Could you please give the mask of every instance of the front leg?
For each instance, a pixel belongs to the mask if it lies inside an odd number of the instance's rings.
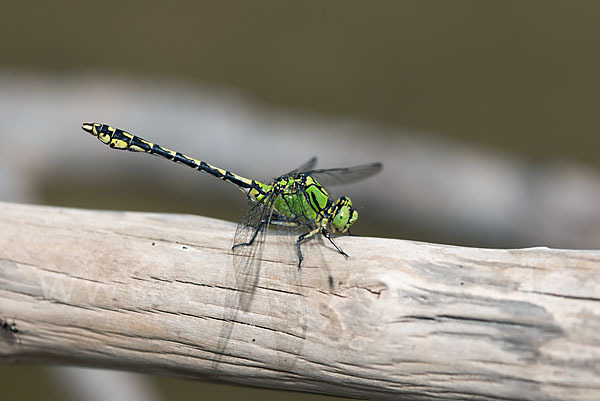
[[[333,239],[328,231],[324,228],[322,230],[322,234],[332,243],[337,250],[337,251],[343,255],[347,258],[349,257],[336,243]]]

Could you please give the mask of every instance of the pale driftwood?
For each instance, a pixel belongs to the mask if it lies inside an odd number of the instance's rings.
[[[600,251],[573,251],[542,248],[513,250],[472,249],[389,239],[346,237],[337,240],[350,256],[347,260],[326,246],[311,246],[300,274],[301,286],[293,285],[295,266],[278,262],[281,253],[274,244],[266,244],[258,287],[248,311],[229,312],[237,298],[231,264],[231,245],[235,224],[194,216],[91,211],[0,203],[0,315],[17,322],[20,333],[0,331],[0,361],[111,367],[135,371],[351,397],[417,400],[596,400],[600,398]],[[334,289],[329,289],[328,274],[334,278]],[[224,348],[220,337],[230,337]],[[236,319],[228,324],[223,316]]]

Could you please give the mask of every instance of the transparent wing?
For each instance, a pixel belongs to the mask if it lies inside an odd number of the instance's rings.
[[[314,169],[315,166],[317,162],[317,158],[316,157],[312,157],[312,158],[297,168],[291,171],[284,175],[294,175],[299,173],[308,171]]]
[[[311,176],[323,186],[327,186],[340,185],[352,183],[365,179],[376,174],[382,170],[382,163],[377,162],[353,167],[345,168],[322,169],[307,171],[306,174]]]
[[[248,311],[252,300],[260,272],[260,259],[270,219],[272,215],[275,196],[271,195],[264,198],[245,213],[238,224],[234,238],[233,260],[235,287],[225,302],[224,321],[219,338],[213,368],[217,370],[231,336],[234,324],[237,320],[239,310]]]
[[[263,199],[246,212],[239,222],[235,234],[233,244],[233,261],[237,290],[239,293],[239,307],[243,310],[247,311],[251,301],[260,272],[260,263],[262,251],[268,229],[273,213],[273,207],[277,194],[272,194]]]
[[[280,215],[274,215],[269,233],[269,239],[274,238],[276,245],[276,255],[267,258],[284,262],[275,270],[271,269],[268,275],[274,280],[271,285],[280,292],[279,296],[269,299],[270,308],[270,315],[269,324],[273,331],[269,341],[269,347],[276,352],[273,361],[273,367],[283,371],[291,371],[303,349],[307,332],[308,320],[307,302],[302,277],[306,270],[298,270],[298,256],[296,248],[296,243],[298,236],[306,232],[307,228],[304,224],[295,219],[290,219]],[[270,269],[266,265],[265,270]]]

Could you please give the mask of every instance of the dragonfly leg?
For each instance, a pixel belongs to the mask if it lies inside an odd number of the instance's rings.
[[[299,227],[299,224],[296,222],[291,221],[279,220],[272,219],[271,222],[272,225],[283,227]]]
[[[240,246],[248,246],[252,245],[261,229],[266,222],[267,221],[263,220],[259,224],[253,234],[252,238],[247,242],[243,243],[235,244],[232,246],[232,250],[233,250]]]
[[[333,239],[330,234],[326,229],[322,229],[322,234],[332,243],[339,253],[340,253],[346,257],[349,257],[336,243]]]
[[[306,233],[299,236],[296,242],[296,246],[299,260],[298,266],[298,270],[302,269],[301,268],[301,264],[303,260],[303,258],[301,250],[301,242],[311,238],[319,232],[320,228],[316,228],[311,231]]]

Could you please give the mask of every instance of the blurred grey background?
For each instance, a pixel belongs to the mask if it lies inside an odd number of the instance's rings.
[[[382,160],[385,171],[370,180],[333,191],[351,196],[361,215],[354,231],[360,235],[383,236],[470,246],[599,248],[600,240],[599,77],[600,6],[596,2],[440,1],[307,1],[138,2],[106,0],[102,2],[5,2],[0,9],[0,200],[89,208],[191,213],[237,221],[247,206],[239,191],[208,176],[143,155],[110,151],[78,128],[85,121],[105,122],[248,177],[266,180],[292,169],[312,156],[319,156],[319,167],[336,167]],[[5,399],[88,399],[72,383],[86,383],[86,374],[18,366],[0,366],[0,388]],[[282,393],[136,375],[131,381],[158,399],[181,400],[207,398],[279,399]],[[284,394],[301,400],[322,397]]]

